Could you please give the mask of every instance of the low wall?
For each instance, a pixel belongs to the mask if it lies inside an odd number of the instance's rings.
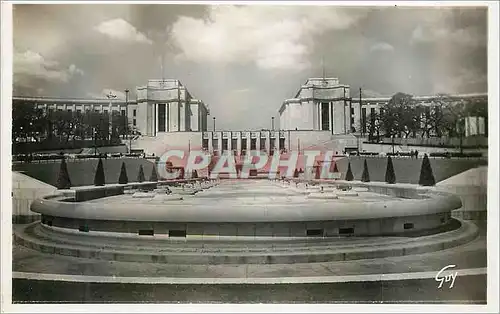
[[[42,215],[42,223],[47,226],[78,230],[82,230],[82,234],[92,233],[98,235],[111,236],[115,233],[125,236],[157,236],[167,238],[202,240],[219,240],[235,238],[243,238],[247,240],[257,240],[261,238],[297,238],[312,237],[365,236],[406,235],[426,230],[430,230],[444,226],[450,222],[451,213],[444,213],[399,217],[389,217],[378,219],[306,221],[302,222],[294,221],[289,222],[249,223],[192,223],[136,221],[82,219]]]

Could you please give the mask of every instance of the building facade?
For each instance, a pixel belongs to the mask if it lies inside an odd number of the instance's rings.
[[[310,78],[302,85],[294,98],[285,100],[279,110],[280,122],[280,128],[286,130],[305,130],[328,131],[332,134],[345,134],[350,133],[351,127],[350,121],[347,117],[351,107],[350,89],[348,85],[340,84],[338,78]]]
[[[207,130],[207,117],[209,113],[208,107],[200,100],[194,99],[186,88],[177,80],[150,80],[147,85],[136,88],[136,100],[100,99],[91,99],[40,97],[13,97],[13,106],[23,103],[31,104],[37,108],[49,111],[65,111],[77,113],[93,112],[106,113],[119,113],[127,116],[129,124],[136,131],[145,136],[156,136],[160,133],[171,132],[199,132]]]
[[[388,104],[391,97],[366,98],[358,97],[351,97],[350,86],[339,83],[338,78],[309,78],[299,89],[295,98],[285,100],[278,111],[281,130],[323,131],[334,135],[347,134],[366,135],[370,117],[380,113],[384,106]],[[466,124],[466,136],[473,135],[487,135],[484,118],[468,117],[464,120]],[[487,102],[488,96],[485,92],[476,94],[447,95],[446,100],[453,103],[468,102]],[[427,113],[432,114],[439,104],[440,96],[417,96],[413,97],[417,104],[426,108]]]
[[[157,136],[158,133],[173,132],[199,132],[207,130],[207,117],[210,113],[208,107],[200,100],[193,98],[187,89],[182,84],[179,80],[167,79],[169,80],[149,80],[147,85],[143,86],[137,87],[137,103],[130,106],[132,110],[137,110],[137,118],[140,123],[138,127],[141,134],[148,136]]]
[[[47,111],[66,110],[72,112],[84,112],[89,111],[107,113],[117,112],[128,117],[129,125],[143,136],[132,144],[132,148],[139,148],[159,156],[168,148],[199,149],[218,155],[231,150],[235,156],[246,155],[248,151],[257,150],[271,154],[287,151],[303,151],[307,149],[321,148],[340,152],[360,149],[360,138],[367,135],[368,118],[375,113],[379,113],[391,98],[368,98],[352,97],[349,85],[341,84],[337,78],[310,78],[299,89],[294,98],[285,100],[279,110],[280,124],[277,130],[231,130],[209,131],[207,122],[210,112],[208,107],[203,101],[195,99],[179,80],[149,80],[147,84],[136,88],[136,100],[98,99],[70,99],[39,97],[13,97],[13,106],[20,103],[28,103]],[[468,116],[465,120],[466,136],[487,134],[486,121],[482,118]],[[454,102],[487,101],[487,94],[470,94],[466,95],[450,95],[447,99]],[[417,104],[430,108],[430,112],[436,107],[438,96],[414,96]]]

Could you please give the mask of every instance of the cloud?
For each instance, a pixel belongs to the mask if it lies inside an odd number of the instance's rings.
[[[126,96],[124,92],[112,89],[106,88],[101,91],[102,92],[96,93],[92,93],[94,92],[87,93],[87,96],[93,98],[101,99],[106,98],[108,98],[108,95],[113,95],[117,97],[111,99],[124,100],[126,99]]]
[[[394,51],[394,47],[391,45],[385,42],[380,42],[373,44],[370,48],[370,52],[375,52],[379,51],[392,52]]]
[[[476,69],[472,69],[458,68],[452,75],[448,75],[442,78],[438,76],[434,79],[433,94],[446,93],[451,94],[455,94],[473,92],[487,92],[486,88],[481,89],[487,86],[487,73],[482,73]]]
[[[135,43],[141,43],[152,44],[152,41],[148,38],[142,33],[138,31],[135,27],[128,22],[120,18],[109,20],[101,23],[95,27],[95,30],[113,39],[116,39],[124,42]]]
[[[65,83],[69,81],[72,76],[84,74],[83,70],[79,69],[76,65],[72,64],[67,68],[61,67],[57,61],[48,60],[38,53],[30,50],[26,50],[28,51],[15,53],[14,58],[13,70],[15,81],[19,82],[26,78],[32,77],[45,80]]]
[[[314,43],[312,37],[331,30],[345,29],[353,25],[360,18],[367,13],[361,9],[350,9],[335,7],[300,6],[292,7],[243,6],[214,6],[209,9],[209,15],[204,19],[181,16],[172,26],[170,31],[173,45],[179,49],[178,59],[202,63],[206,62],[217,63],[237,63],[241,64],[252,63],[263,69],[288,70],[300,71],[309,67],[308,57],[314,49]]]
[[[429,11],[426,15],[422,16],[417,25],[413,30],[410,39],[410,44],[414,45],[418,44],[449,43],[455,44],[466,47],[487,47],[487,33],[482,25],[487,23],[483,20],[485,13],[478,10],[459,10],[445,10]],[[475,19],[474,23],[469,22],[470,19]],[[462,22],[461,26],[456,24]]]

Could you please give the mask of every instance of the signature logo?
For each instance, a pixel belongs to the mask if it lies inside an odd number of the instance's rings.
[[[438,289],[440,289],[443,285],[446,281],[446,283],[450,282],[450,284],[449,289],[453,288],[456,279],[459,273],[455,271],[454,273],[448,272],[446,275],[445,272],[446,270],[451,269],[456,267],[456,265],[448,265],[444,267],[436,274],[435,278],[436,282],[440,282],[439,283]]]

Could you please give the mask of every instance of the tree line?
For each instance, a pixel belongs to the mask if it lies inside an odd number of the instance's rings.
[[[432,105],[426,106],[418,103],[411,95],[403,93],[396,93],[389,101],[386,105],[382,106],[379,112],[374,112],[367,115],[366,122],[366,131],[369,141],[377,141],[384,137],[409,138],[449,137],[455,137],[462,138],[465,134],[465,122],[464,118],[468,116],[476,116],[485,118],[485,125],[487,128],[488,109],[487,101],[483,100],[474,101],[470,100],[466,101],[457,101],[453,100],[447,95],[441,94],[435,99],[432,100]]]
[[[82,140],[93,140],[102,143],[120,143],[120,137],[124,138],[133,133],[132,127],[129,125],[127,116],[115,111],[110,113],[104,112],[87,111],[83,112],[76,111],[58,110],[55,111],[38,108],[29,103],[15,103],[12,109],[12,137],[13,143],[26,142],[42,142],[46,141],[66,144],[73,141]]]

